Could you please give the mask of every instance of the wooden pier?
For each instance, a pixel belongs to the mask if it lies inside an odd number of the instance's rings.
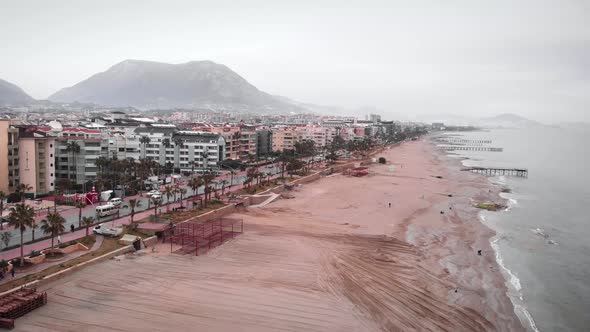
[[[504,175],[520,177],[527,178],[528,176],[528,169],[512,168],[488,167],[469,167],[461,169],[464,171],[470,171],[476,173],[482,174],[488,176]]]
[[[441,142],[450,143],[470,144],[490,144],[493,142],[490,140],[472,140],[456,138],[438,138],[437,140]]]
[[[458,151],[456,150],[463,151],[476,151],[495,152],[502,152],[503,148],[492,147],[474,146],[442,146],[440,147],[444,150],[451,151]]]

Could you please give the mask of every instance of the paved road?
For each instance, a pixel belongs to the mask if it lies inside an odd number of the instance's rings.
[[[66,220],[65,228],[67,232],[62,235],[62,242],[66,242],[72,240],[85,236],[85,230],[83,229],[73,233],[69,232],[71,224],[78,228],[78,221],[79,209],[70,209],[60,213]],[[135,220],[141,219],[153,214],[153,205],[148,211],[148,197],[135,195],[124,198],[123,207],[127,201],[134,198],[140,200],[140,206],[136,208]],[[234,175],[233,180],[233,186],[229,189],[230,174],[223,174],[216,178],[217,181],[228,180],[225,191],[235,191],[243,188],[242,184],[246,178],[246,171]],[[29,254],[31,250],[41,250],[50,247],[50,240],[45,240],[28,245],[25,245],[24,251],[25,255]],[[128,215],[130,212],[130,208],[122,207],[120,210],[120,218],[115,221],[115,225],[125,224],[129,223],[130,219]],[[10,259],[20,256],[20,248],[16,248],[6,251],[0,252],[0,259]],[[5,231],[12,232],[12,237],[9,246],[20,244],[20,232],[11,228],[8,230],[5,226]],[[280,167],[260,167],[260,171],[274,175],[273,178],[280,174]],[[91,216],[96,218],[95,206],[90,205],[82,209],[82,216]],[[23,237],[25,242],[32,240],[32,233],[29,228],[24,232]],[[185,185],[180,187],[187,189],[187,195],[192,196],[193,192],[190,187]],[[100,218],[100,221],[110,221],[117,216]],[[38,228],[35,233],[36,238],[44,236]],[[37,224],[44,219],[45,215],[36,217]],[[204,187],[200,187],[197,191],[200,195],[204,193]],[[162,194],[162,200],[165,205],[168,201],[166,196]],[[179,206],[178,202],[170,205],[170,209]],[[215,186],[220,190],[222,185],[219,183]],[[166,211],[166,206],[161,206],[162,211]],[[170,197],[170,201],[174,201],[174,197]]]

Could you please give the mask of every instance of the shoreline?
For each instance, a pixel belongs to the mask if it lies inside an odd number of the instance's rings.
[[[19,319],[17,329],[29,330],[60,325],[59,317],[68,316],[71,330],[92,324],[97,328],[108,328],[104,322],[115,306],[121,318],[120,330],[139,331],[159,329],[182,330],[189,326],[193,329],[259,331],[294,330],[319,331],[447,330],[452,331],[524,331],[506,292],[505,283],[488,240],[495,233],[477,220],[477,212],[469,199],[491,195],[489,182],[472,174],[451,171],[427,142],[413,141],[382,151],[377,157],[384,156],[389,164],[370,166],[370,175],[360,178],[336,174],[296,187],[288,194],[295,199],[282,199],[260,208],[251,208],[235,215],[244,219],[244,234],[200,257],[170,254],[170,244],[159,245],[156,253],[148,253],[135,257],[105,262],[88,268],[46,286],[50,302],[35,314]],[[92,310],[71,303],[84,303],[93,298]],[[138,315],[139,312],[151,312],[152,316]],[[485,253],[477,256],[478,248]],[[169,319],[159,320],[164,315]]]
[[[522,291],[522,285],[520,280],[509,267],[504,264],[502,253],[497,242],[501,240],[500,236],[490,223],[489,224],[485,216],[488,213],[506,213],[511,210],[516,201],[509,197],[504,196],[510,196],[511,192],[504,193],[501,188],[506,188],[504,183],[496,183],[487,177],[480,175],[488,182],[491,187],[500,189],[496,196],[506,208],[505,209],[493,212],[482,210],[478,212],[478,221],[487,228],[493,231],[494,235],[490,237],[489,241],[496,258],[496,262],[505,281],[506,291],[506,295],[510,300],[514,308],[514,313],[519,319],[524,328],[528,331],[539,332],[534,319],[526,307]],[[459,158],[450,157],[449,154],[442,150],[438,150],[434,141],[428,141],[440,155],[446,157],[450,167],[465,167],[464,162],[471,158],[456,154]]]

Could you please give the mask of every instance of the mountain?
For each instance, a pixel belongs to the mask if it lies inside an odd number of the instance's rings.
[[[0,79],[0,105],[17,105],[26,104],[34,101],[34,99],[27,94],[19,87],[9,82]]]
[[[194,61],[181,64],[171,64],[138,60],[126,60],[113,66],[104,72],[96,74],[85,80],[71,87],[62,89],[48,98],[57,102],[81,102],[120,107],[130,106],[143,109],[198,108],[204,108],[246,111],[291,111],[300,109],[295,105],[288,103],[259,90],[236,73],[224,65],[218,64],[211,61]]]
[[[510,113],[505,113],[493,117],[485,118],[480,120],[480,126],[488,127],[511,128],[522,128],[536,126],[540,126],[541,123]]]

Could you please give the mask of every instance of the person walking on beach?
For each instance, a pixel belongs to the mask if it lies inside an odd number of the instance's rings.
[[[61,235],[58,235],[58,239],[57,237],[58,242],[58,246],[61,245]]]

